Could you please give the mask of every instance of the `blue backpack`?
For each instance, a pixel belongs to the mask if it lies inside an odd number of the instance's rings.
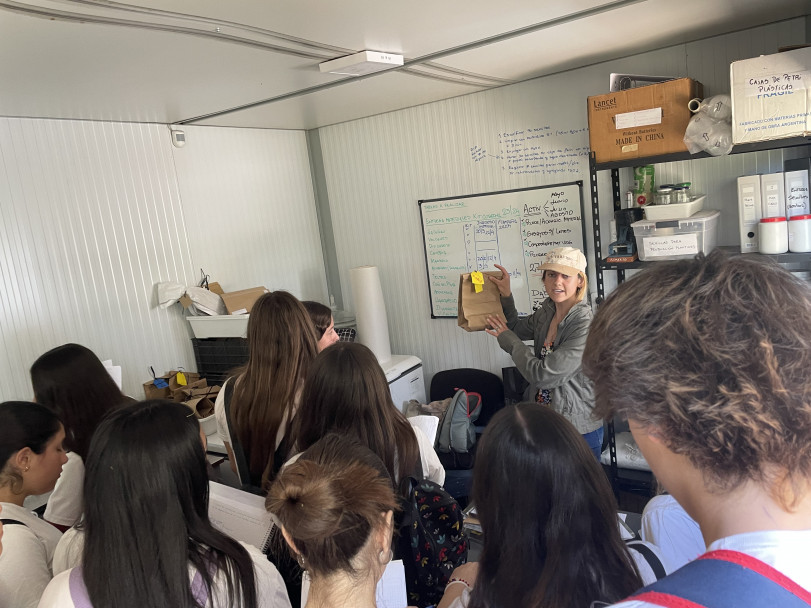
[[[769,565],[747,554],[729,550],[716,550],[708,552],[666,577],[642,589],[627,599],[646,602],[667,608],[682,608],[686,606],[694,608],[808,608],[811,604],[811,593]]]

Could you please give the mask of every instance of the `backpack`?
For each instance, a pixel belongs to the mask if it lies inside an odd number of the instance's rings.
[[[456,500],[439,485],[429,480],[410,477],[408,481],[408,496],[402,499],[402,510],[399,519],[396,557],[403,560],[409,604],[421,608],[437,604],[443,596],[445,588],[454,569],[467,561],[468,543],[463,531],[463,513]]]
[[[627,599],[631,601],[645,602],[664,607],[727,608],[733,607],[762,608],[799,608],[811,606],[811,593],[773,567],[750,555],[731,550],[712,550],[683,566],[674,573],[638,591]]]
[[[481,394],[468,392],[463,389],[458,389],[452,399],[445,416],[440,425],[438,432],[436,450],[445,453],[455,452],[464,454],[470,452],[476,441],[476,435],[475,422],[478,418],[481,411]]]
[[[406,406],[406,416],[411,417],[419,415],[433,415],[439,418],[438,428],[434,448],[440,455],[449,453],[464,454],[470,453],[476,441],[476,428],[474,423],[478,418],[481,411],[482,399],[480,393],[468,392],[463,389],[457,389],[453,397],[442,400],[434,401],[428,404],[421,404],[415,400],[410,400]]]

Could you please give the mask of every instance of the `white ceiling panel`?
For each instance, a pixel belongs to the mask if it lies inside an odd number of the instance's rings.
[[[317,61],[237,44],[176,33],[110,25],[68,23],[0,11],[0,115],[15,116],[157,122],[172,122],[339,79],[337,75],[318,73]]]
[[[514,80],[522,80],[666,46],[695,40],[803,15],[808,8],[808,3],[795,0],[770,0],[766,2],[751,2],[747,0],[649,0],[580,19],[446,57],[440,61],[445,65]]]
[[[132,3],[96,0],[0,0],[0,116],[14,116],[308,129],[416,105],[670,45],[811,13],[808,0],[506,0],[455,0],[396,3],[366,0],[273,2],[262,0],[136,0]],[[405,67],[358,79],[319,73],[318,63],[365,49],[404,54]]]
[[[252,127],[258,124],[270,128],[293,128],[310,129],[318,126],[337,123],[418,105],[482,90],[483,88],[445,82],[395,71],[299,97],[284,100],[200,121],[193,124],[224,126]]]

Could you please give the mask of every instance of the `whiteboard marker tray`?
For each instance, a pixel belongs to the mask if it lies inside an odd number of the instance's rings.
[[[192,328],[195,338],[241,337],[245,339],[249,315],[245,314],[243,315],[236,315],[188,316],[187,318]]]

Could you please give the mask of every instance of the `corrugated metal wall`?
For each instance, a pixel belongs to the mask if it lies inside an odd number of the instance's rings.
[[[326,282],[305,132],[258,129],[239,129],[208,127],[184,127],[187,144],[174,152],[192,258],[197,272],[202,268],[227,291],[263,285],[270,289],[284,289],[303,299],[312,299],[327,303]]]
[[[495,371],[511,362],[485,333],[466,334],[450,319],[431,320],[418,200],[580,180],[588,182],[586,155],[558,173],[550,161],[536,174],[513,170],[521,161],[504,163],[506,152],[499,144],[499,134],[532,128],[547,129],[551,136],[542,143],[549,159],[556,151],[570,149],[579,153],[588,146],[586,96],[607,92],[610,72],[696,77],[705,84],[707,93],[728,92],[729,61],[774,52],[778,46],[805,42],[805,20],[799,19],[648,53],[514,85],[320,129],[320,134],[343,293],[347,309],[352,307],[347,270],[366,263],[380,267],[394,353],[416,355],[424,361],[428,380],[436,370],[468,366]],[[721,244],[737,243],[737,205],[732,184],[737,176],[747,172],[781,169],[783,154],[775,152],[741,157],[664,165],[659,168],[663,180],[674,176],[693,181],[696,190],[708,193],[711,207],[720,208],[726,220],[720,234]],[[601,214],[607,227],[611,209],[609,174],[601,174]],[[588,209],[584,220],[590,225]]]
[[[195,369],[189,329],[178,305],[166,310],[156,309],[154,283],[171,280],[193,285],[202,266],[231,290],[261,284],[289,289],[300,297],[322,297],[326,291],[304,133],[246,129],[188,128],[189,144],[179,151],[172,147],[167,126],[157,125],[0,118],[0,353],[0,400],[31,398],[28,370],[35,358],[48,349],[68,341],[79,342],[123,367],[125,392],[142,399],[141,383],[149,379],[148,365],[161,372],[178,366]]]
[[[79,342],[124,368],[125,392],[142,398],[140,383],[148,378],[148,364],[160,370],[179,365],[191,368],[194,360],[185,323],[177,310],[156,310],[152,285],[161,280],[176,279],[187,282],[194,278],[168,135],[164,126],[21,119],[0,119],[0,276],[4,285],[0,297],[0,399],[31,398],[28,367],[41,353],[64,342]]]

